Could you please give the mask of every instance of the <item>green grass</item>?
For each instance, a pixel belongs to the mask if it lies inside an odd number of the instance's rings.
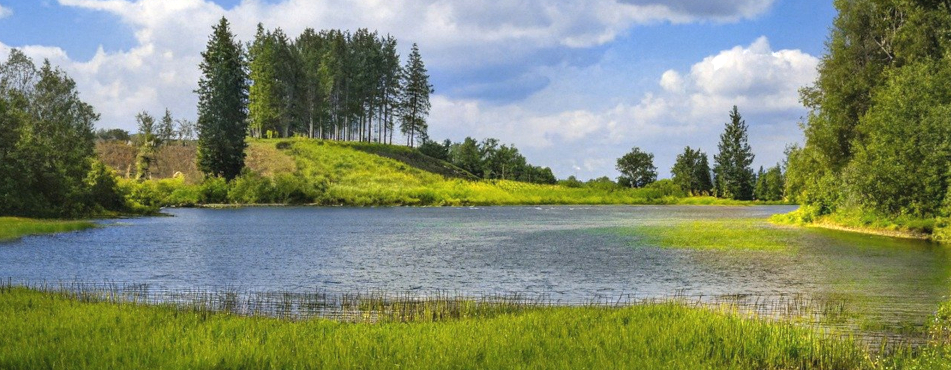
[[[804,206],[791,213],[773,215],[769,222],[780,225],[787,225],[821,227],[868,234],[917,239],[927,239],[937,241],[948,241],[951,234],[947,220],[939,218],[922,218],[905,216],[892,217],[864,212],[840,212],[820,215],[808,206]]]
[[[191,184],[183,179],[159,179],[145,182],[129,181],[122,182],[134,203],[154,208],[162,206],[185,206],[220,203],[243,204],[297,203],[321,205],[380,206],[557,205],[675,204],[694,205],[748,205],[765,203],[743,202],[706,197],[684,197],[680,190],[667,183],[640,189],[590,186],[576,187],[534,184],[502,180],[475,180],[451,164],[427,157],[410,148],[396,146],[301,139],[257,140],[249,140],[248,168],[252,173],[243,175],[238,181],[220,189],[200,184]],[[226,194],[226,197],[216,196],[210,193]]]
[[[87,229],[95,227],[95,224],[89,221],[44,220],[13,217],[0,217],[0,241],[7,241],[17,239],[27,235],[46,234],[75,231]]]
[[[604,369],[608,368],[759,369],[802,368],[849,369],[872,367],[868,352],[852,341],[789,324],[746,318],[732,312],[693,308],[675,303],[649,304],[620,307],[553,307],[528,309],[489,317],[426,321],[371,323],[348,323],[319,319],[293,321],[259,317],[247,317],[162,306],[145,306],[126,303],[81,302],[61,294],[6,287],[0,291],[0,369],[66,368],[85,369],[124,368],[177,369],[206,368],[325,368],[496,369],[527,368]]]
[[[649,224],[626,227],[617,227],[596,229],[596,232],[605,233],[633,238],[638,245],[649,245],[667,248],[686,248],[706,250],[757,250],[776,251],[789,250],[792,241],[796,239],[798,234],[796,230],[772,225],[761,219],[747,219],[680,220],[669,220],[662,224]]]

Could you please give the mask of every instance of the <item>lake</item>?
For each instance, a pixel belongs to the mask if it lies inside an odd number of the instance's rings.
[[[277,207],[226,209],[171,209],[164,211],[173,216],[99,221],[107,227],[87,231],[45,236],[35,236],[0,244],[0,278],[26,284],[87,282],[94,283],[143,284],[163,290],[218,289],[256,291],[351,293],[358,292],[443,292],[471,296],[517,293],[567,304],[627,298],[712,297],[730,296],[753,300],[799,296],[840,300],[876,321],[904,325],[921,325],[951,290],[951,254],[947,248],[928,243],[813,229],[796,229],[787,251],[662,249],[635,235],[608,233],[603,229],[689,221],[745,218],[764,221],[772,214],[794,211],[790,206],[724,207],[681,206],[547,206],[543,207],[354,208]]]

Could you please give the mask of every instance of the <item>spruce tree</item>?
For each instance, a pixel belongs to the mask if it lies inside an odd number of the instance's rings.
[[[753,169],[749,166],[753,163],[754,156],[748,143],[747,132],[748,128],[735,105],[730,114],[730,122],[726,123],[724,132],[720,136],[721,141],[718,145],[719,154],[714,156],[714,170],[717,196],[741,200],[753,200],[754,180]]]
[[[220,176],[230,180],[236,177],[244,166],[247,128],[248,80],[242,48],[231,33],[227,19],[222,17],[218,25],[214,27],[200,66],[202,73],[197,92],[199,96],[198,113],[198,165],[201,171],[210,176]]]
[[[434,92],[428,81],[429,77],[419,51],[418,46],[414,43],[405,68],[403,78],[403,85],[404,89],[402,105],[402,121],[401,130],[407,137],[407,144],[415,147],[415,138],[427,132],[426,118],[429,112],[431,105],[429,100],[430,94]]]

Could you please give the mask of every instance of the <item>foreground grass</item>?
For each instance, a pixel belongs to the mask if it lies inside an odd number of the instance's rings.
[[[83,230],[95,227],[95,224],[89,221],[73,221],[51,220],[43,220],[13,217],[0,217],[0,241],[14,240],[27,235],[44,234]]]
[[[667,221],[662,224],[650,224],[627,227],[620,227],[597,229],[596,232],[618,235],[637,239],[638,246],[644,244],[667,248],[685,248],[707,250],[755,250],[778,251],[788,249],[797,236],[797,230],[772,225],[760,219],[747,219],[682,220]]]
[[[7,287],[0,290],[0,369],[67,368],[438,368],[720,368],[728,369],[809,368],[866,368],[872,366],[867,353],[853,342],[789,324],[767,322],[673,303],[629,306],[620,308],[580,307],[536,308],[484,318],[402,323],[344,323],[320,319],[292,321],[258,317],[242,317],[166,307],[108,303],[82,303],[59,294]]]

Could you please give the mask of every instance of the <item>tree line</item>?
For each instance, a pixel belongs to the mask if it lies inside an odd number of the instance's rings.
[[[248,105],[251,136],[257,137],[302,135],[313,138],[388,143],[392,143],[396,128],[406,139],[406,144],[412,147],[427,130],[426,117],[430,108],[429,96],[433,91],[417,45],[413,46],[405,65],[401,67],[396,38],[363,28],[351,33],[347,31],[306,29],[293,40],[280,29],[267,30],[259,23],[254,40],[246,46],[250,84]]]
[[[874,0],[836,0],[838,14],[833,23],[815,83],[801,91],[801,99],[810,111],[804,123],[805,145],[788,150],[787,194],[812,216],[832,214],[867,215],[874,219],[919,218],[946,217],[951,215],[951,144],[951,43],[951,2],[944,0],[926,1]]]
[[[205,174],[233,179],[243,167],[244,137],[249,134],[254,137],[283,137],[298,136],[334,140],[393,143],[395,130],[399,129],[408,146],[415,146],[426,136],[428,128],[426,120],[431,106],[429,100],[433,89],[418,47],[414,44],[404,66],[400,64],[396,39],[363,29],[354,32],[335,30],[316,31],[309,28],[292,41],[281,29],[267,30],[259,23],[254,40],[245,46],[235,39],[227,19],[223,17],[214,27],[201,62],[202,77],[199,82],[198,130],[199,166]]]
[[[422,153],[434,158],[440,159],[450,163],[482,179],[493,179],[510,180],[541,184],[555,184],[557,180],[549,167],[532,166],[514,145],[499,144],[499,140],[492,138],[485,139],[481,142],[467,136],[462,142],[454,143],[447,139],[441,143],[431,141],[424,137],[423,144],[418,148]]]
[[[730,120],[726,123],[718,145],[719,152],[714,157],[714,163],[711,170],[707,154],[697,149],[693,149],[688,146],[677,157],[671,172],[672,176],[671,181],[687,194],[696,195],[710,195],[738,200],[750,200],[779,201],[785,199],[785,178],[783,166],[779,164],[766,170],[761,167],[758,172],[754,172],[751,165],[755,156],[748,142],[748,127],[735,105],[730,112]],[[631,151],[618,159],[616,169],[622,174],[618,179],[618,185],[634,188],[645,187],[655,182],[657,178],[656,168],[653,163],[654,155],[646,152],[635,146]]]

